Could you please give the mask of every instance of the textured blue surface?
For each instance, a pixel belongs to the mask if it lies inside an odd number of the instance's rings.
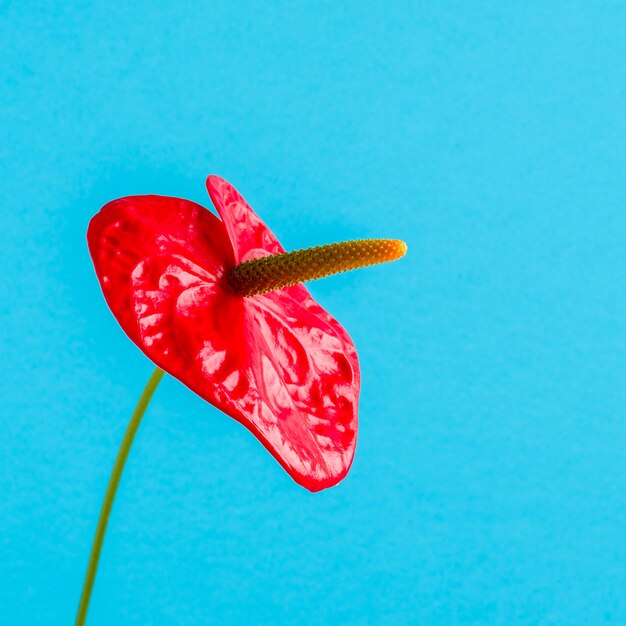
[[[211,171],[233,181],[289,249],[359,236],[400,236],[409,242],[409,255],[402,262],[312,284],[313,295],[347,327],[359,350],[363,373],[360,440],[353,469],[341,486],[314,496],[297,487],[250,434],[171,379],[163,382],[138,434],[113,512],[92,602],[89,625],[312,624],[416,624],[597,625],[626,623],[626,184],[626,48],[624,3],[612,2],[257,2],[67,2],[3,0],[0,4],[0,560],[0,623],[26,625],[72,623],[103,492],[125,425],[152,367],[117,327],[100,294],[84,241],[88,219],[103,203],[117,196],[144,193],[182,196],[206,204],[204,177]]]

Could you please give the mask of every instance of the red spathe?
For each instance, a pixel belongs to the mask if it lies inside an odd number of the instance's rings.
[[[355,346],[342,326],[313,300],[305,286],[297,285],[247,299],[235,294],[226,281],[226,271],[243,261],[285,251],[278,241],[229,182],[210,175],[206,186],[221,219],[202,206],[183,199],[151,195],[120,198],[105,205],[90,223],[87,236],[89,248],[106,301],[125,332],[156,365],[181,381],[193,391],[247,427],[262,442],[297,483],[314,492],[335,485],[347,474],[355,452],[360,375]]]

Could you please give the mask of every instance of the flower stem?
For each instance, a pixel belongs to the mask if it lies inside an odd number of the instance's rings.
[[[115,496],[128,455],[140,423],[153,394],[164,374],[163,370],[157,367],[152,374],[142,393],[126,431],[113,468],[102,506],[93,543],[75,624],[77,626],[83,626],[86,618],[90,599],[96,575],[100,555],[108,522]]]

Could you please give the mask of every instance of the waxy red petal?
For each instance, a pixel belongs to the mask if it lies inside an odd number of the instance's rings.
[[[206,184],[210,197],[224,224],[233,248],[234,264],[268,255],[286,252],[275,236],[259,218],[235,188],[223,179],[214,175],[207,177]]]
[[[285,250],[229,182],[210,176],[206,185],[222,220],[200,206],[185,200],[155,196],[126,197],[107,204],[90,222],[88,243],[104,295],[121,326],[150,359],[201,396],[250,429],[298,483],[313,491],[334,485],[344,477],[351,464],[356,443],[359,371],[355,348],[345,330],[313,300],[302,285],[247,299],[234,294],[226,282],[224,273],[237,262]]]
[[[273,254],[283,253],[285,250],[270,229],[264,224],[239,193],[230,183],[215,175],[210,175],[206,182],[208,192],[227,230],[233,250],[233,257],[237,263]],[[357,378],[357,396],[359,387],[359,366],[354,344],[343,327],[311,297],[307,289],[302,285],[295,285],[266,295],[271,298],[277,299],[287,294],[301,306],[329,324],[342,340],[345,352],[351,363]]]

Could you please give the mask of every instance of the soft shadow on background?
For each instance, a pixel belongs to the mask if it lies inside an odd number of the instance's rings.
[[[314,496],[296,486],[252,435],[170,378],[161,385],[140,430],[113,512],[89,615],[89,626],[243,624],[601,625],[626,623],[626,328],[625,37],[626,8],[618,2],[315,2],[26,2],[0,2],[0,612],[2,624],[72,624],[103,492],[123,431],[152,366],[119,329],[101,296],[84,241],[88,221],[103,203],[118,196],[147,193],[182,196],[207,205],[203,178],[213,172],[233,182],[289,249],[358,237],[401,237],[409,243],[409,255],[400,262],[312,284],[313,295],[350,331],[359,351],[363,374],[359,444],[352,472],[340,486]]]

